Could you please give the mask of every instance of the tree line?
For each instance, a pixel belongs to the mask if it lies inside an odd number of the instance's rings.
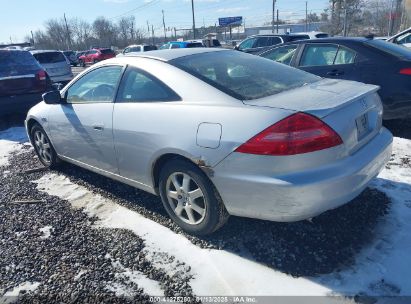
[[[45,22],[44,29],[35,31],[32,36],[27,36],[26,41],[34,42],[35,48],[50,49],[61,49],[84,50],[93,47],[108,47],[115,46],[121,48],[131,44],[146,43],[163,43],[166,37],[153,37],[153,33],[151,28],[144,29],[137,27],[135,16],[124,16],[115,21],[102,16],[90,22],[77,18],[69,18],[51,19]],[[392,35],[410,26],[410,18],[404,8],[404,2],[410,0],[329,0],[329,5],[319,14],[310,12],[307,14],[307,22],[315,22],[322,21],[325,25],[322,30],[332,35],[361,36],[371,34],[378,36],[387,36]],[[203,29],[201,34],[218,31],[218,28],[211,27]],[[178,36],[191,39],[192,32],[185,32]],[[176,32],[170,31],[167,38],[177,38]],[[300,22],[306,22],[303,18]]]
[[[64,50],[68,49],[75,50],[85,50],[91,47],[110,47],[115,46],[120,48],[131,44],[142,43],[149,36],[148,32],[141,29],[136,26],[136,21],[134,16],[121,17],[116,23],[105,17],[101,16],[90,23],[84,20],[77,18],[67,18],[63,17],[59,19],[51,19],[45,22],[44,26],[44,30],[36,30],[31,37],[27,36],[25,41],[31,41],[34,46],[39,49],[57,49]]]

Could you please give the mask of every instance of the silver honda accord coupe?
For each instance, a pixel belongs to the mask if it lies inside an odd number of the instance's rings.
[[[63,90],[44,93],[43,101],[31,109],[26,120],[27,132],[41,162],[48,167],[54,167],[63,160],[160,196],[164,206],[170,217],[187,232],[200,235],[211,233],[223,225],[230,215],[286,222],[307,219],[346,203],[361,193],[368,184],[382,169],[391,155],[392,134],[382,126],[382,105],[375,86],[349,81],[325,79],[263,58],[230,50],[210,49],[179,49],[148,52],[104,61],[89,68],[70,82]]]

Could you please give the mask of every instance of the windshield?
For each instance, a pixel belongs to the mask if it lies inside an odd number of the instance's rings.
[[[379,50],[397,57],[411,59],[411,51],[409,48],[392,43],[381,40],[370,40],[364,43],[365,44],[371,46],[375,48],[380,49]]]
[[[113,50],[109,49],[100,49],[99,51],[103,54],[113,54],[114,53]]]
[[[153,45],[147,45],[149,46],[144,46],[144,51],[148,51],[157,50],[157,47]]]
[[[33,54],[33,55],[39,63],[44,64],[55,63],[62,62],[66,62],[66,59],[64,55],[60,52],[47,52],[43,53],[37,53]]]
[[[240,100],[249,100],[256,99],[272,95],[295,88],[320,80],[321,78],[303,71],[256,56],[233,51],[221,51],[198,54],[174,59],[170,63],[201,79],[220,90]]]
[[[203,44],[201,43],[189,43],[185,46],[188,48],[190,48],[203,47]]]

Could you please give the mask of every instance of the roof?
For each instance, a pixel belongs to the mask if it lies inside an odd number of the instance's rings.
[[[33,54],[43,53],[54,52],[60,52],[62,51],[54,50],[31,50],[30,52]]]
[[[151,51],[140,53],[135,53],[128,55],[128,54],[121,58],[128,57],[139,57],[150,58],[159,60],[164,61],[168,61],[182,57],[198,54],[214,52],[229,51],[236,52],[228,49],[210,48],[183,48],[181,49],[168,49]]]
[[[363,37],[328,37],[326,38],[308,39],[292,41],[283,44],[290,44],[309,43],[329,43],[348,42],[365,42],[373,39],[371,39]],[[274,45],[273,47],[280,46],[278,45]]]

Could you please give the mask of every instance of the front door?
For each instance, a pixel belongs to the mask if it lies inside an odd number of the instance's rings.
[[[108,172],[114,173],[118,173],[117,163],[114,148],[112,129],[112,117],[115,94],[123,70],[123,66],[103,66],[95,69],[84,75],[63,92],[66,97],[67,103],[53,106],[49,113],[49,121],[50,131],[53,142],[58,154]]]

